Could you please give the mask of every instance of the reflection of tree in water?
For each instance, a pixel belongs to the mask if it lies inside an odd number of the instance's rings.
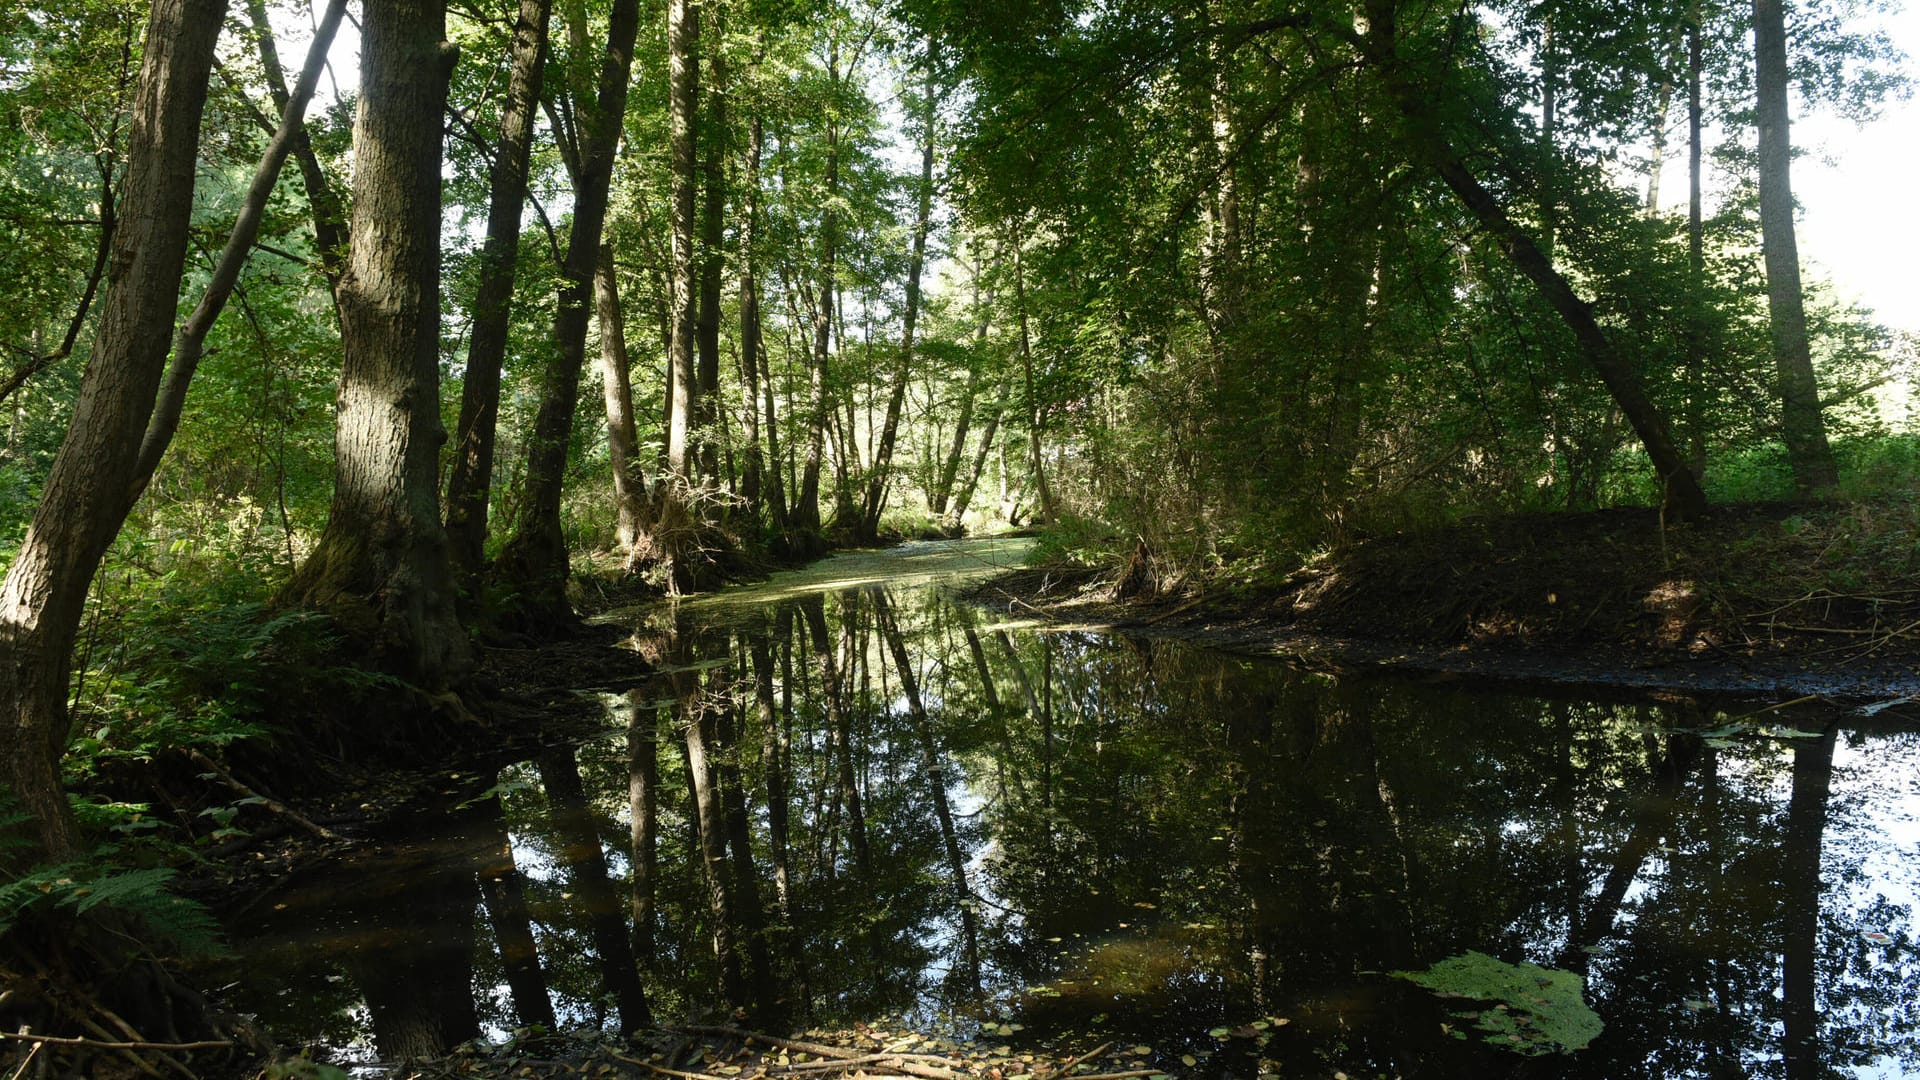
[[[1319,676],[1190,650],[1070,633],[1020,635],[922,592],[887,598],[853,591],[788,599],[703,625],[683,612],[635,635],[634,647],[663,673],[623,699],[607,738],[510,774],[534,787],[504,794],[514,848],[492,823],[476,848],[494,946],[477,960],[481,986],[512,985],[515,1010],[482,1009],[488,1022],[533,1021],[518,1003],[544,977],[564,1022],[638,1015],[638,984],[663,1019],[741,1006],[758,1021],[834,1022],[976,1001],[1037,1031],[1096,1028],[1170,1048],[1215,1051],[1214,1068],[1255,1072],[1264,1056],[1284,1073],[1344,1070],[1586,1076],[1820,1076],[1882,1056],[1914,1062],[1916,981],[1909,955],[1866,943],[1862,930],[1903,927],[1912,916],[1847,874],[1874,853],[1829,845],[1887,843],[1849,822],[1848,786],[1831,782],[1834,738],[1704,743],[1692,733],[1724,722],[1699,709],[1559,701]],[[1445,1005],[1385,975],[1471,950],[1583,972],[1607,1031],[1580,1055],[1527,1061],[1444,1036]],[[1262,1015],[1288,1018],[1263,1047],[1203,1033]],[[516,941],[529,926],[543,963],[532,970]]]

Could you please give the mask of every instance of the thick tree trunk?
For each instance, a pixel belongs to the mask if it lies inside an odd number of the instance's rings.
[[[577,405],[603,227],[608,208],[613,167],[623,128],[634,43],[638,27],[638,0],[616,0],[609,13],[607,41],[595,91],[581,84],[571,88],[578,107],[591,96],[594,104],[584,111],[574,182],[574,205],[555,320],[556,349],[550,352],[528,450],[518,517],[513,533],[501,551],[497,573],[514,594],[519,618],[536,623],[565,621],[573,616],[565,594],[569,566],[560,508],[568,451]]]
[[[615,272],[612,246],[603,244],[596,274],[596,306],[600,332],[602,380],[616,515],[616,536],[630,570],[652,553],[649,498],[638,446],[623,312]]]
[[[1782,400],[1782,433],[1797,487],[1804,496],[1835,487],[1839,478],[1822,419],[1819,392],[1811,360],[1801,284],[1790,176],[1792,150],[1788,102],[1789,76],[1782,0],[1753,0],[1756,71],[1760,213],[1770,315],[1779,392]]]
[[[487,233],[481,256],[460,410],[447,489],[446,524],[451,554],[462,588],[470,591],[483,565],[502,371],[507,345],[523,210],[528,191],[528,169],[535,117],[541,95],[552,0],[521,0],[513,36],[511,68],[491,177]]]
[[[109,288],[69,430],[45,482],[40,502],[0,588],[0,780],[33,823],[33,832],[0,865],[68,858],[78,852],[79,836],[60,782],[59,761],[67,745],[70,663],[88,589],[104,552],[120,528],[141,442],[167,360],[188,238],[199,127],[225,0],[157,0],[150,9],[144,55],[135,94],[120,222],[115,230]]]
[[[439,414],[439,303],[442,113],[456,48],[445,40],[444,0],[394,0],[369,7],[362,25],[362,83],[355,124],[356,161],[349,264],[338,293],[344,358],[338,396],[335,490],[327,526],[313,552],[288,586],[287,597],[300,605],[329,612],[389,670],[430,691],[462,678],[470,659],[469,645],[455,613],[451,567],[438,507],[438,450],[445,437]]]
[[[903,315],[902,340],[895,377],[866,490],[861,527],[862,538],[870,541],[877,537],[901,413],[912,369],[917,321],[921,298],[921,282],[931,221],[935,143],[938,100],[931,75],[924,86],[925,107],[919,188]]]
[[[1619,354],[1594,317],[1591,305],[1580,297],[1539,246],[1511,219],[1496,197],[1475,178],[1445,134],[1431,97],[1409,79],[1399,60],[1394,0],[1367,0],[1368,31],[1360,43],[1366,59],[1386,85],[1402,115],[1405,136],[1416,157],[1435,170],[1445,184],[1496,241],[1516,269],[1533,282],[1573,334],[1587,363],[1592,367],[1638,435],[1663,486],[1665,506],[1675,518],[1696,517],[1706,510],[1706,497],[1674,439],[1665,416],[1650,399],[1633,364]]]

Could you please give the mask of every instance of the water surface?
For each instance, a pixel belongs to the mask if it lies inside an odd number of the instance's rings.
[[[346,888],[294,888],[235,928],[244,957],[237,1001],[284,1035],[380,1059],[532,1023],[619,1028],[744,1010],[773,1030],[884,1021],[1012,1047],[1120,1040],[1173,1074],[1208,1076],[1893,1076],[1920,1073],[1920,990],[1913,907],[1920,888],[1920,741],[1910,728],[1835,711],[1609,700],[1323,675],[1189,646],[1037,625],[952,600],[947,583],[1019,558],[1017,544],[972,540],[840,558],[751,589],[623,616],[636,662],[659,674],[607,702],[605,734],[484,777],[449,777],[462,808],[414,816],[408,834],[325,875]],[[1443,999],[1393,975],[1470,952],[1577,973],[1605,1030],[1578,1053],[1488,1043],[1470,1015],[1487,1005]]]

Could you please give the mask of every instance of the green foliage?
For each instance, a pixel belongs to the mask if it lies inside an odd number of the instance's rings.
[[[138,922],[144,930],[143,940],[150,946],[169,949],[179,956],[210,957],[225,955],[218,925],[206,907],[168,891],[177,871],[167,867],[144,865],[153,855],[149,845],[116,841],[97,846],[75,861],[33,867],[0,885],[0,937],[25,929],[42,917],[84,917],[101,909]],[[0,856],[19,845],[19,830],[31,826],[31,817],[16,809],[7,791],[0,788]],[[84,803],[76,801],[83,820],[98,816],[98,806],[92,814]]]
[[[1489,1010],[1457,1012],[1456,1016],[1473,1021],[1486,1043],[1532,1057],[1556,1051],[1568,1054],[1587,1047],[1604,1027],[1600,1017],[1583,1001],[1584,983],[1579,974],[1527,964],[1509,964],[1475,950],[1441,961],[1420,972],[1396,971],[1391,974],[1424,987],[1443,998],[1466,999],[1496,1003]]]

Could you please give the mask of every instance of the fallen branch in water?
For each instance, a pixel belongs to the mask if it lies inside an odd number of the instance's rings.
[[[321,839],[329,841],[340,841],[344,837],[314,822],[306,816],[278,801],[257,792],[235,778],[229,772],[198,749],[188,749],[188,756],[197,764],[209,770],[223,783],[246,798],[255,799],[268,810],[284,817]]]

